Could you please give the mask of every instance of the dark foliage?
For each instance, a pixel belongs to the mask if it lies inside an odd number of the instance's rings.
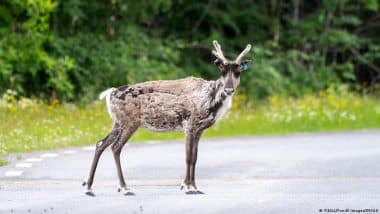
[[[345,83],[370,88],[380,81],[380,0],[294,0],[290,1],[274,0],[270,1],[258,0],[222,1],[223,0],[189,1],[157,0],[153,1],[111,0],[93,1],[71,0],[5,0],[0,3],[0,94],[7,89],[13,89],[24,95],[45,98],[59,97],[64,100],[91,100],[101,91],[109,87],[154,79],[173,79],[191,75],[201,76],[209,79],[216,78],[219,74],[212,64],[211,41],[215,39],[219,40],[226,53],[234,57],[249,43],[253,44],[253,51],[248,57],[253,59],[253,65],[242,76],[241,91],[251,97],[261,98],[273,94],[281,94],[295,96],[324,89],[331,85]]]

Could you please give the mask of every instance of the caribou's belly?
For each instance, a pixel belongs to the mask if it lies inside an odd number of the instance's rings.
[[[141,108],[141,127],[153,131],[161,132],[168,131],[175,131],[173,130],[182,131],[183,129],[183,122],[187,120],[190,116],[191,108],[191,104],[186,98],[186,97],[163,93],[152,93],[152,94],[145,96]]]

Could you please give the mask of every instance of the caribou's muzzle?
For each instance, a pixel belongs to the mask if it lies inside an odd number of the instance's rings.
[[[232,88],[225,88],[224,91],[226,94],[230,96],[231,95],[234,93],[234,89]]]

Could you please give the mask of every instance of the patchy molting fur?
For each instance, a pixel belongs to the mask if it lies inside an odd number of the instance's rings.
[[[222,81],[219,79],[215,81],[206,81],[202,79],[193,77],[189,77],[183,79],[175,80],[153,81],[130,85],[122,86],[118,88],[111,88],[101,93],[100,98],[106,98],[107,108],[109,113],[114,122],[123,125],[140,127],[154,131],[183,131],[187,132],[188,128],[196,129],[210,126],[215,122],[222,117],[225,112],[231,107],[232,97],[224,94]]]
[[[228,96],[221,107],[218,111],[215,117],[215,121],[217,121],[225,115],[225,114],[232,105],[232,97],[230,96]]]
[[[182,186],[188,194],[200,193],[195,184],[195,167],[197,159],[198,144],[203,131],[213,125],[230,108],[233,94],[239,84],[241,70],[246,70],[249,60],[242,62],[242,58],[249,52],[251,45],[248,44],[242,53],[233,61],[228,60],[224,56],[218,41],[213,41],[214,49],[212,52],[217,59],[213,63],[219,68],[221,75],[219,79],[215,81],[208,81],[198,78],[192,77],[176,80],[170,80],[152,81],[118,87],[108,89],[100,94],[100,99],[106,99],[107,108],[110,115],[114,122],[114,126],[109,134],[97,143],[95,153],[87,182],[83,183],[87,195],[94,195],[91,189],[95,173],[100,156],[107,147],[111,146],[115,162],[119,180],[120,189],[126,195],[132,194],[126,185],[123,175],[120,162],[120,156],[121,150],[133,133],[139,128],[145,128],[154,131],[169,131],[176,130],[185,132],[186,164],[186,172],[184,181]]]

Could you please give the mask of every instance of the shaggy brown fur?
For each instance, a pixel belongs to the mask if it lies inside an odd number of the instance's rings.
[[[120,155],[121,149],[135,131],[140,127],[154,131],[184,131],[186,138],[186,175],[183,184],[187,193],[201,193],[197,188],[195,182],[195,166],[197,157],[198,143],[201,135],[203,131],[212,125],[224,114],[231,105],[232,96],[239,83],[241,73],[243,69],[240,63],[243,53],[248,53],[250,45],[243,51],[235,61],[229,61],[224,57],[222,52],[218,43],[214,42],[215,50],[213,52],[217,58],[215,63],[221,71],[221,75],[219,79],[215,81],[208,81],[198,78],[192,77],[176,80],[168,80],[152,81],[118,87],[109,89],[101,94],[101,98],[106,98],[108,111],[114,122],[114,127],[108,136],[97,143],[95,154],[88,181],[84,183],[87,194],[92,194],[91,189],[96,168],[99,158],[102,153],[107,146],[112,145],[112,149],[116,165],[121,189],[127,194],[131,194],[125,183],[120,164]]]

